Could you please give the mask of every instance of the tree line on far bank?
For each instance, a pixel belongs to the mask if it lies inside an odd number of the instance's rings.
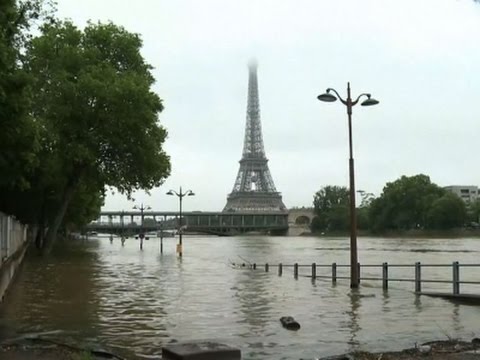
[[[83,29],[55,17],[55,10],[47,0],[5,0],[0,2],[0,129],[0,211],[15,217],[35,230],[38,248],[48,249],[61,228],[78,229],[97,217],[104,199],[106,189],[111,186],[129,197],[137,189],[150,189],[161,184],[170,172],[170,159],[162,148],[168,132],[158,123],[158,115],[163,109],[162,100],[152,90],[154,80],[151,67],[141,55],[142,41],[138,35],[112,23],[90,23]],[[36,26],[38,35],[32,36],[32,26]]]
[[[390,231],[405,231],[418,229],[429,230],[447,230],[464,227],[479,221],[480,211],[480,200],[466,203],[457,195],[431,182],[428,176],[421,174],[413,176],[403,176],[396,180],[386,184],[380,196],[376,197],[372,194],[360,191],[361,201],[356,210],[357,216],[357,228],[375,233]],[[341,232],[348,231],[350,226],[349,199],[349,191],[346,187],[334,186],[329,185],[322,188],[314,195],[314,206],[315,216],[311,226],[313,232]]]

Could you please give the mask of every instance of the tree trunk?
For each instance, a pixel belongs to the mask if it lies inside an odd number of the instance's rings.
[[[77,185],[79,181],[79,178],[69,180],[65,187],[62,198],[62,202],[51,224],[49,224],[47,232],[43,242],[43,248],[42,246],[43,253],[49,253],[56,239],[57,234],[66,212],[69,204],[74,194]]]
[[[37,226],[35,238],[35,245],[38,250],[42,249],[43,245],[44,235],[44,227],[43,223]]]
[[[41,252],[43,248],[45,236],[45,232],[46,214],[45,215],[46,207],[46,192],[44,191],[42,200],[41,211],[39,215],[39,218],[37,226],[37,232],[35,238],[35,245],[37,249]]]

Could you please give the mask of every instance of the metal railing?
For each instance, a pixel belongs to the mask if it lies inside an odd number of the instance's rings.
[[[381,264],[358,264],[358,269],[360,281],[381,281],[383,290],[388,290],[390,282],[409,282],[414,283],[414,290],[417,294],[422,292],[422,284],[426,283],[441,284],[451,284],[453,295],[460,295],[461,284],[470,285],[480,285],[480,281],[462,280],[460,277],[462,268],[469,268],[479,270],[479,272],[475,278],[480,280],[480,268],[480,264],[460,264],[457,260],[450,264],[422,264],[420,261],[413,264],[389,264],[385,262]],[[266,262],[263,268],[267,273],[273,268],[277,268],[278,276],[282,276],[285,268],[289,269],[293,269],[293,276],[296,280],[300,276],[309,277],[313,280],[318,279],[331,279],[333,284],[342,279],[350,279],[350,276],[338,276],[338,270],[344,268],[350,269],[350,265],[343,265],[335,263],[329,264],[300,264],[296,263],[287,265],[281,263],[273,265]],[[447,279],[443,279],[423,278],[422,273],[425,268],[451,268],[451,277]],[[400,269],[402,268],[413,269],[413,278],[401,277],[390,277],[389,273],[391,269]],[[361,276],[364,269],[378,269],[382,276]],[[249,266],[254,270],[260,268],[255,262]],[[300,275],[300,269],[309,269],[308,274],[304,272]],[[324,273],[328,271],[328,275]]]
[[[5,262],[21,248],[25,243],[27,239],[26,232],[26,226],[17,221],[12,217],[6,215],[0,212],[0,266]]]

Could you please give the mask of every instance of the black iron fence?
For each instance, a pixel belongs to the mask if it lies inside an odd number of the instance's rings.
[[[385,262],[381,264],[357,264],[360,276],[360,281],[377,281],[381,282],[383,290],[387,290],[391,282],[409,282],[414,284],[413,290],[417,293],[422,293],[422,284],[450,284],[453,295],[459,295],[461,291],[461,285],[480,285],[480,281],[461,279],[462,269],[468,268],[477,271],[477,275],[469,274],[469,278],[480,279],[480,264],[462,264],[456,261],[450,264],[422,264],[420,261],[413,264],[389,264]],[[248,266],[254,270],[259,270],[263,269],[266,272],[276,271],[280,277],[284,274],[284,269],[293,270],[293,276],[296,280],[300,276],[313,278],[311,280],[320,279],[330,279],[334,285],[338,280],[350,279],[350,276],[339,274],[341,269],[349,269],[351,265],[344,265],[335,263],[329,264],[300,264],[296,263],[292,264],[271,264],[267,263],[263,265],[253,263]],[[424,270],[430,268],[450,268],[450,276],[439,279],[438,274],[433,278],[428,278],[423,276]],[[394,269],[406,269],[412,277],[400,276],[390,276]],[[373,275],[377,272],[378,276]]]

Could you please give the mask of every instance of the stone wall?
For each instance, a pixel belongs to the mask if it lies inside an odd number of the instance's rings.
[[[2,213],[0,213],[0,300],[1,302],[15,274],[23,259],[26,250],[27,236],[26,226],[20,223],[13,218]]]

